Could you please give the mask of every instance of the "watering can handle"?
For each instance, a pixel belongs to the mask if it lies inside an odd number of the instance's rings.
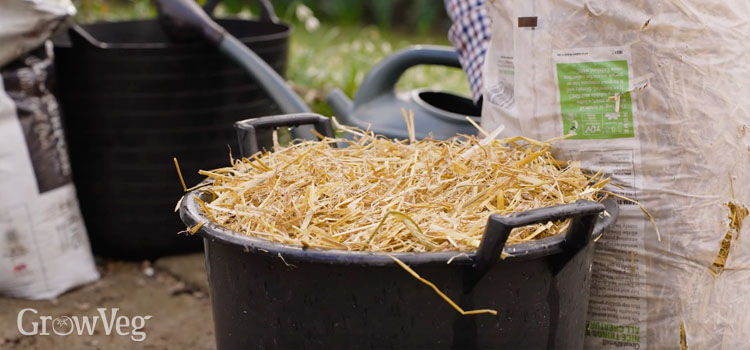
[[[373,68],[363,81],[356,95],[355,104],[363,104],[372,100],[385,93],[394,93],[394,88],[399,79],[409,68],[419,65],[440,65],[459,68],[461,67],[456,51],[452,47],[442,46],[429,46],[417,45],[399,51],[383,60]]]
[[[240,41],[229,33],[212,19],[192,0],[157,0],[160,19],[169,24],[165,26],[175,31],[184,30],[194,30],[199,32],[204,38],[218,47],[221,52],[241,66],[244,70],[262,86],[274,102],[278,104],[283,113],[305,113],[311,111],[302,99],[286,84],[285,80],[264,61]],[[300,138],[313,139],[313,135],[309,133],[309,127],[300,127],[295,130],[295,135]]]
[[[510,233],[514,228],[560,220],[571,219],[568,230],[565,234],[563,249],[569,252],[574,252],[585,246],[590,240],[597,221],[597,216],[606,209],[603,204],[586,200],[578,200],[574,203],[566,204],[530,210],[505,216],[493,213],[488,220],[480,245],[473,259],[474,281],[469,285],[473,286],[494,264],[499,259]]]

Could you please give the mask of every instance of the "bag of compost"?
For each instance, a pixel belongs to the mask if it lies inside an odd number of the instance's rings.
[[[0,260],[0,295],[33,299],[50,299],[73,287],[98,279],[99,275],[95,267],[72,181],[70,166],[57,101],[48,89],[48,78],[52,75],[53,59],[52,43],[48,41],[41,47],[0,68],[0,180]]]
[[[554,144],[558,158],[581,161],[584,167],[594,170],[603,169],[618,186],[611,191],[639,202],[654,216],[655,226],[634,202],[622,200],[619,222],[597,242],[587,323],[586,347],[601,349],[743,349],[750,333],[750,301],[745,292],[750,283],[750,229],[746,219],[750,202],[750,72],[746,63],[750,57],[750,4],[741,1],[653,0],[506,0],[488,4],[493,21],[492,40],[484,68],[485,84],[483,114],[484,128],[491,130],[504,123],[507,132],[542,140],[572,134],[569,138]]]

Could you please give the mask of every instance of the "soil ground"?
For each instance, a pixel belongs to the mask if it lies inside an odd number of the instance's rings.
[[[215,349],[213,325],[203,254],[197,254],[161,258],[153,263],[141,262],[99,261],[97,265],[101,274],[101,280],[70,291],[51,301],[33,301],[0,297],[0,349],[36,349],[40,350],[93,349]],[[114,308],[119,308],[118,315],[133,316],[153,315],[145,324],[145,340],[135,343],[129,335],[124,336],[115,334],[107,335],[100,324],[92,335],[80,335],[59,336],[49,330],[50,335],[25,336],[20,333],[17,326],[18,313],[25,308],[32,308],[38,311],[38,315],[25,313],[23,323],[27,330],[31,329],[31,322],[39,320],[38,316],[49,315],[54,319],[61,316],[93,316],[98,314],[97,308],[107,308],[107,315]]]

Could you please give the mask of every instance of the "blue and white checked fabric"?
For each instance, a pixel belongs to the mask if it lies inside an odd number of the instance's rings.
[[[482,95],[483,84],[482,77],[482,68],[490,39],[491,23],[489,15],[485,6],[485,0],[444,0],[447,13],[453,22],[448,34],[448,38],[458,53],[460,62],[468,80],[469,86],[472,92],[474,102],[478,102]]]

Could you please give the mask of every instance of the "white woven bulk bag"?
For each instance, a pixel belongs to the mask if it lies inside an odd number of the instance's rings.
[[[750,12],[750,2],[723,0],[590,0],[502,0],[489,3],[493,24],[492,40],[485,66],[484,128],[491,129],[504,123],[510,132],[542,140],[573,133],[574,137],[555,143],[556,156],[581,161],[587,169],[604,169],[619,186],[612,190],[640,202],[654,217],[661,236],[637,205],[623,201],[619,221],[598,243],[592,276],[586,343],[589,349],[680,349],[744,349],[750,336],[750,219],[745,219],[750,201]]]

